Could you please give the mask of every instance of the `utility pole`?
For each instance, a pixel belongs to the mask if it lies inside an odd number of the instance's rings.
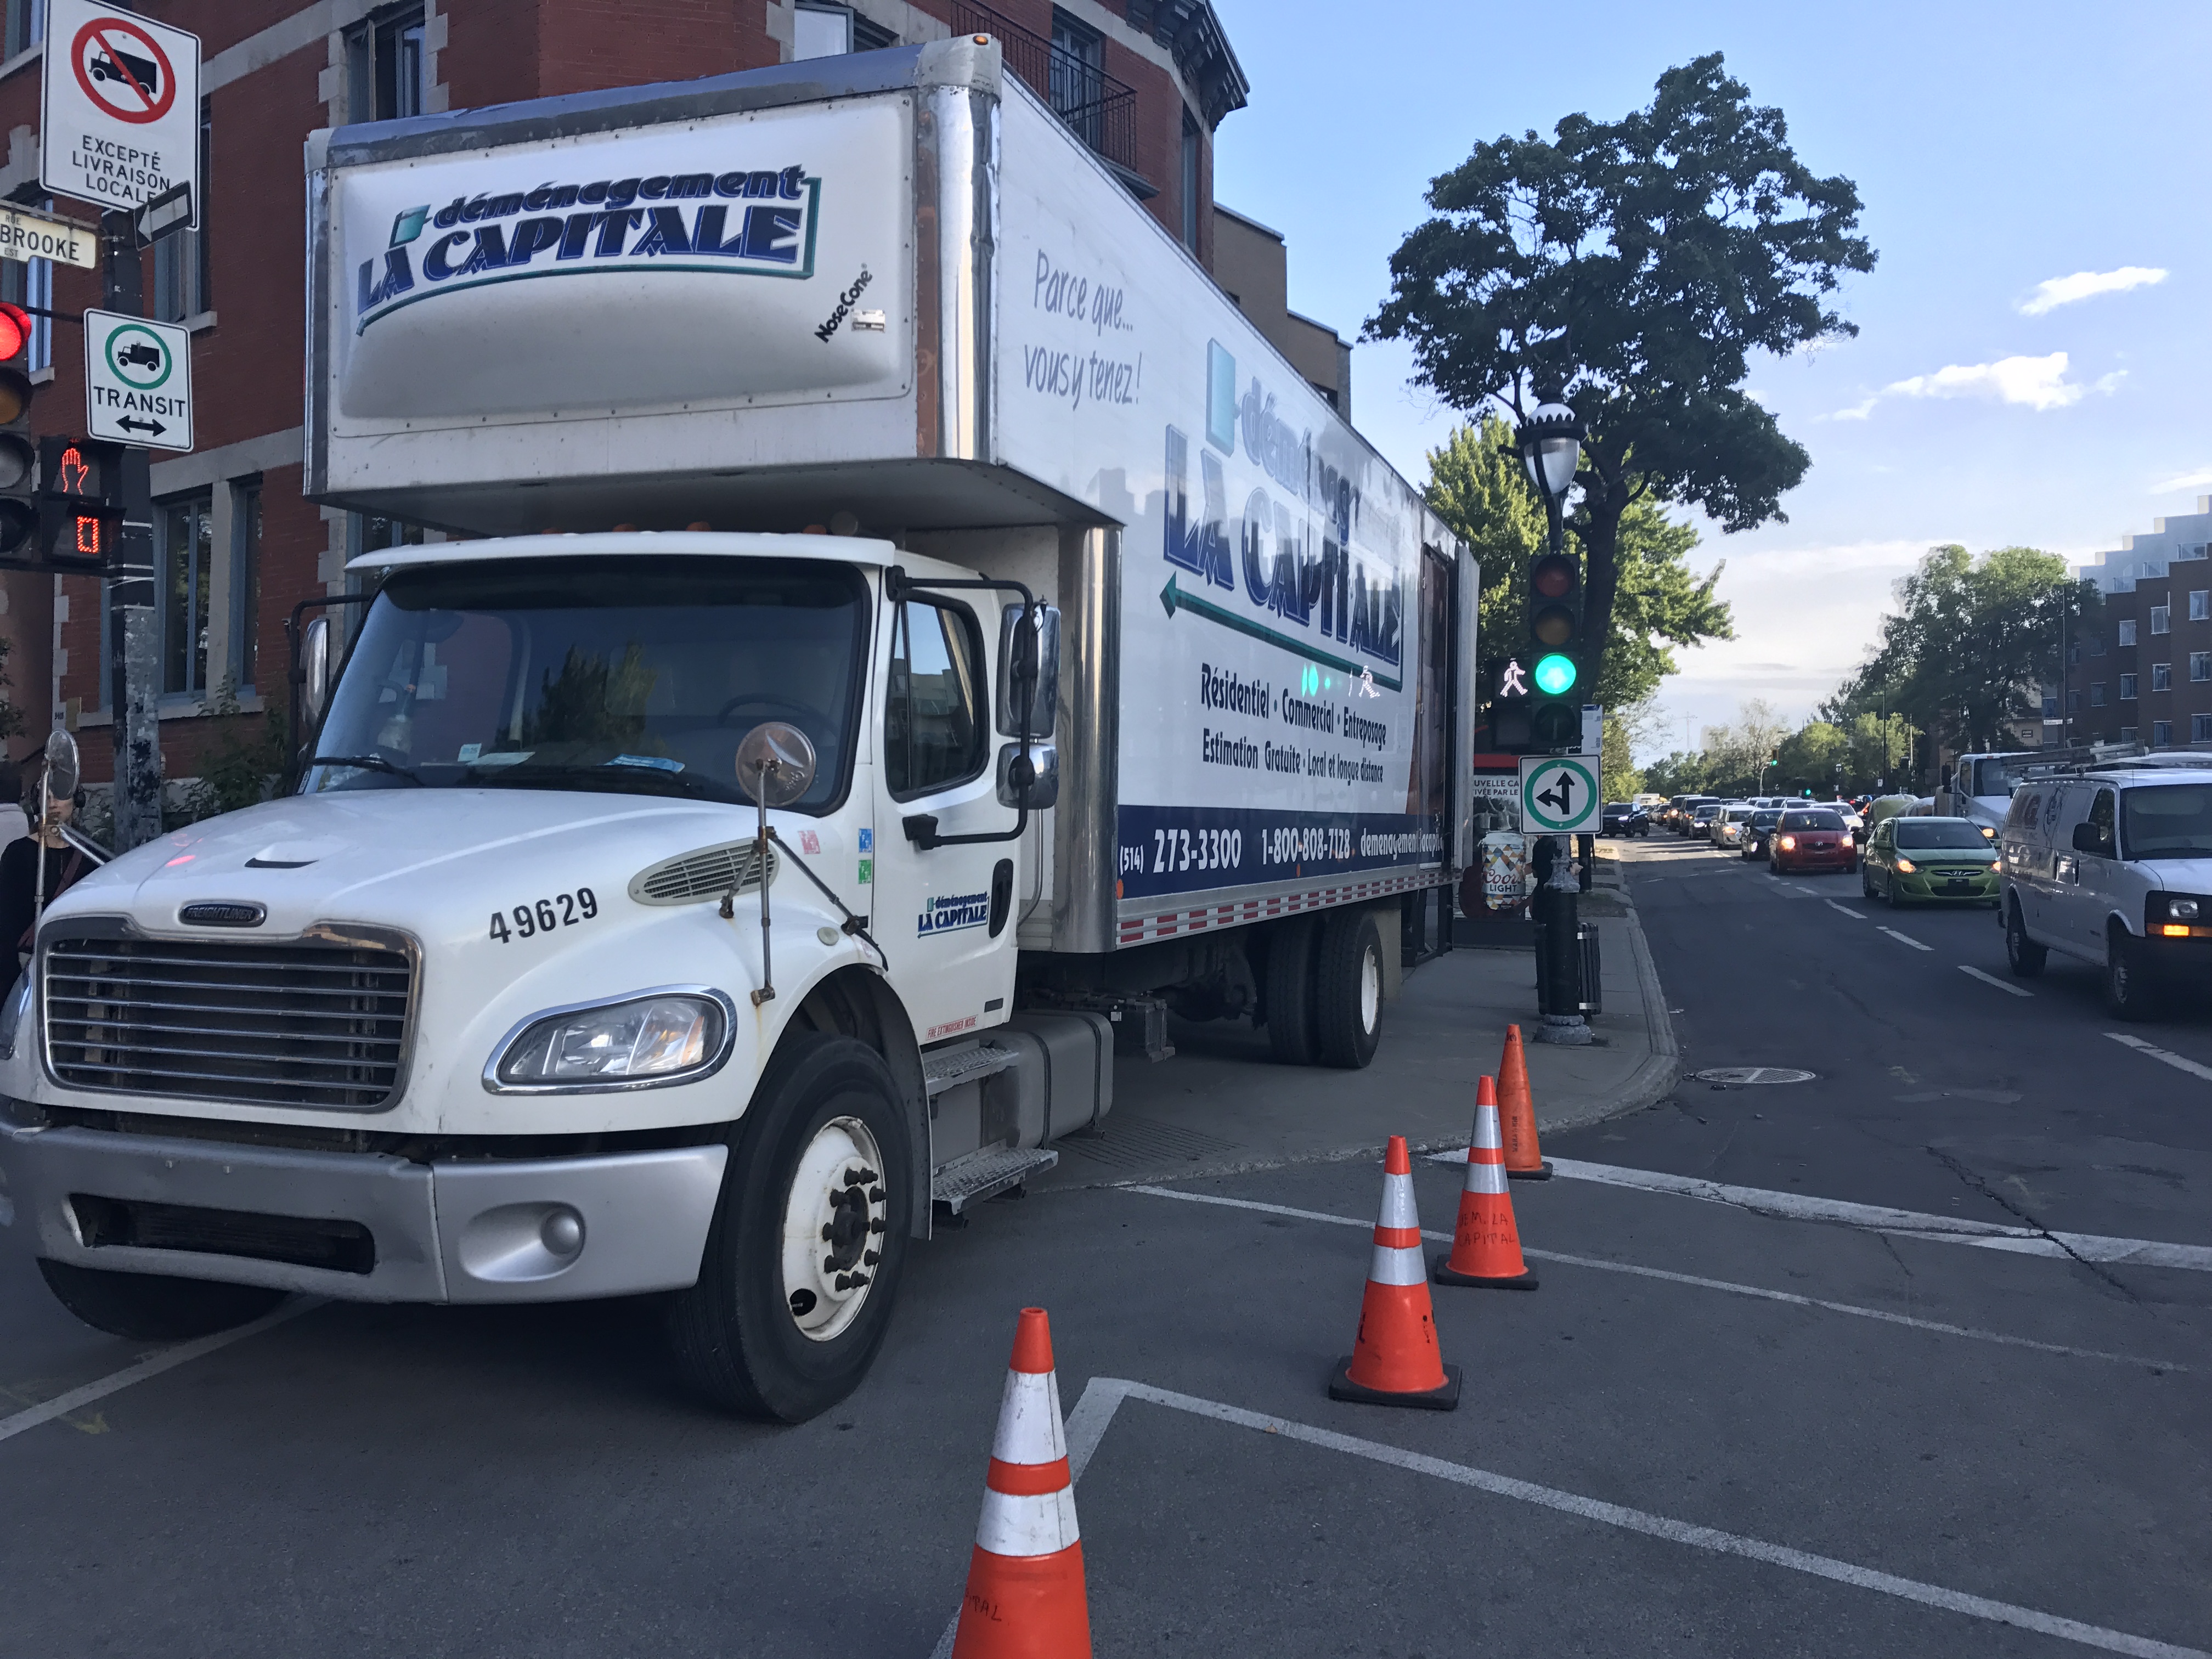
[[[113,757],[113,847],[120,854],[161,835],[162,765],[156,708],[158,656],[149,452],[136,445],[124,447],[120,461],[123,517],[113,574],[107,580]],[[104,308],[133,316],[143,315],[143,266],[135,212],[111,210],[101,214]]]

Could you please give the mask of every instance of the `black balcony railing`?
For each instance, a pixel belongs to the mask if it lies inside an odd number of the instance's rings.
[[[1096,64],[1016,23],[975,0],[950,0],[951,22],[955,33],[988,33],[999,40],[1006,67],[1039,94],[1079,137],[1106,160],[1135,173],[1134,89],[1103,72]]]

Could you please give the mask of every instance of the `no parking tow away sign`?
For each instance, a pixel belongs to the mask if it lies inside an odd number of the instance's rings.
[[[93,437],[165,449],[189,450],[193,447],[189,334],[185,328],[107,311],[88,310],[84,314],[88,434]]]
[[[182,183],[192,184],[193,226],[198,223],[199,41],[198,36],[94,0],[49,0],[42,90],[40,183],[53,193],[123,210],[139,206]]]

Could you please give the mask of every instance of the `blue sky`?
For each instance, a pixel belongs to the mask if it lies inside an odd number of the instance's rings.
[[[1217,135],[1215,196],[1289,239],[1291,305],[1351,336],[1388,294],[1388,255],[1422,216],[1426,183],[1483,139],[1552,125],[1571,110],[1608,118],[1648,102],[1661,70],[1717,48],[1758,102],[1783,108],[1799,156],[1817,173],[1854,179],[1880,263],[1840,295],[1859,337],[1813,356],[1759,363],[1748,383],[1814,459],[1806,482],[1784,501],[1791,522],[1729,537],[1710,527],[1693,562],[1728,561],[1720,592],[1735,605],[1740,640],[1686,653],[1659,697],[1670,721],[1666,747],[1760,695],[1792,717],[1805,714],[1868,648],[1893,582],[1929,545],[2028,544],[2081,559],[2212,492],[2206,164],[2212,141],[2202,68],[2212,55],[2212,5],[1878,4],[1828,7],[1588,0],[1574,9],[1407,0],[1215,0],[1254,92]],[[1415,482],[1457,416],[1410,383],[1408,356],[1393,343],[1355,349],[1354,422]],[[2041,286],[2081,272],[2105,276],[2104,291],[2077,298]]]

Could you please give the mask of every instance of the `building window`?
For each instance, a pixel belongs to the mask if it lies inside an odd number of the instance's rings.
[[[2117,734],[2118,740],[2124,743],[2134,742],[2136,738],[2137,728],[2131,726],[2121,726]]]
[[[793,22],[793,60],[801,60],[848,54],[854,50],[853,13],[844,7],[799,4],[795,9]]]
[[[2059,699],[2055,692],[2045,692],[2041,698],[2041,710],[2043,718],[2047,720],[2057,717],[2059,711]]]
[[[2196,743],[2212,742],[2212,714],[2198,714],[2191,716],[2191,742]]]
[[[2085,640],[2088,656],[2100,657],[2106,654],[2106,646],[2102,635],[2090,635]],[[2133,643],[2133,623],[2130,622],[2120,625],[2128,631],[2127,642]]]
[[[424,105],[424,9],[420,4],[384,8],[353,27],[346,35],[349,100],[348,119],[355,122],[398,118],[422,114]]]
[[[258,479],[234,485],[232,605],[235,684],[242,690],[256,684],[262,533],[262,489]]]
[[[0,262],[0,300],[33,307],[52,309],[52,263],[48,259],[36,258],[23,263],[10,258]],[[52,319],[34,313],[27,366],[32,372],[52,367]]]
[[[2083,706],[2083,693],[2079,690],[2069,689],[2066,694],[2066,708],[2069,714],[2080,712]]]
[[[2192,544],[2181,547],[2174,556],[2176,560],[2185,562],[2207,559],[2208,555],[2207,544]]]
[[[1179,187],[1182,199],[1182,239],[1194,253],[1199,247],[1200,216],[1202,211],[1200,173],[1202,136],[1199,126],[1187,110],[1182,113],[1179,173]]]
[[[2089,689],[2089,701],[2091,708],[2101,708],[2106,706],[2106,684],[2101,682],[2091,683]]]
[[[1103,36],[1055,7],[1053,15],[1048,73],[1048,101],[1064,121],[1091,148],[1099,149],[1103,141],[1104,57]]]
[[[2154,636],[2169,634],[2170,630],[2170,605],[2158,605],[2149,608],[2150,633]]]
[[[46,8],[46,0],[4,0],[4,41],[0,43],[0,58],[12,58],[37,44],[44,37]]]
[[[2117,643],[2122,647],[2134,646],[2137,641],[2137,623],[2133,619],[2124,619],[2117,623]]]
[[[155,245],[154,278],[154,314],[162,321],[179,322],[213,309],[209,260],[208,213],[211,124],[210,100],[201,100],[198,143],[201,200],[196,204],[203,222],[199,230],[186,228],[172,232]]]
[[[2212,619],[2212,591],[2198,590],[2189,592],[2189,619],[2194,621]]]
[[[2153,692],[2172,690],[2172,678],[2171,665],[2163,663],[2152,665]]]
[[[210,495],[202,495],[155,507],[156,626],[161,665],[159,691],[165,696],[192,696],[206,691],[213,553]]]
[[[2152,726],[2152,743],[2154,746],[2167,746],[2172,743],[2172,723],[2168,720],[2154,720]]]
[[[2136,701],[2139,676],[2134,673],[2122,673],[2118,678],[2118,701]]]

